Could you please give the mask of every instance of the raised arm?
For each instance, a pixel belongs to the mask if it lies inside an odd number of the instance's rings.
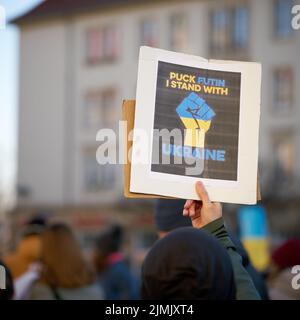
[[[184,207],[183,215],[191,218],[193,227],[204,230],[214,235],[226,249],[230,257],[232,264],[234,274],[236,289],[236,300],[259,300],[260,298],[258,293],[248,273],[244,268],[242,264],[242,258],[238,253],[226,230],[222,216],[222,208],[221,203],[210,201],[208,194],[204,186],[201,182],[196,182],[196,190],[200,200],[199,201],[191,200],[187,200]]]

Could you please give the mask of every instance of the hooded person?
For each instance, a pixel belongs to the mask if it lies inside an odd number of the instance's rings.
[[[222,215],[222,207],[220,203],[211,201],[203,184],[199,181],[195,187],[199,198],[203,201],[188,200],[185,202],[181,200],[158,199],[155,209],[154,219],[157,226],[160,238],[164,237],[171,231],[183,226],[192,226],[195,228],[200,229],[214,236],[227,251],[230,258],[234,274],[234,278],[236,290],[236,300],[256,300],[261,298],[243,262],[249,263],[248,259],[243,259],[239,251],[239,247],[232,241],[225,227]]]
[[[159,240],[152,248],[146,257],[142,267],[142,290],[141,288],[142,299],[167,300],[187,299],[194,300],[235,300],[235,288],[233,271],[230,259],[226,251],[218,241],[211,235],[201,230],[198,230],[191,227],[184,227],[174,231]]]
[[[178,228],[192,226],[192,220],[182,215],[182,212],[185,204],[185,200],[179,199],[162,199],[157,200],[155,205],[154,218],[155,224],[160,238],[164,237],[168,233]],[[235,246],[236,250],[241,257],[243,266],[249,274],[256,288],[260,295],[263,300],[267,300],[269,299],[267,287],[264,280],[262,276],[252,265],[249,259],[248,253],[247,253],[240,240],[233,234],[229,232],[230,238]]]

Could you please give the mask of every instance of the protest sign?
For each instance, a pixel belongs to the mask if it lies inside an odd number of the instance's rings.
[[[198,199],[193,185],[198,179],[204,182],[212,201],[252,204],[257,202],[257,173],[260,106],[261,64],[246,62],[207,60],[199,57],[146,47],[141,47],[139,65],[131,167],[130,178],[130,192],[189,199]]]

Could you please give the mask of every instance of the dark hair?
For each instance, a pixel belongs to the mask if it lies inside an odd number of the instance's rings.
[[[35,235],[41,235],[42,233],[45,229],[47,225],[47,221],[45,217],[41,215],[37,214],[38,215],[35,215],[28,221],[27,222],[23,228],[23,230],[21,234],[21,237],[24,238]]]
[[[96,268],[99,273],[103,271],[106,267],[106,258],[112,253],[119,251],[123,241],[123,230],[122,226],[118,224],[114,224],[107,229],[98,236],[95,243],[94,262]]]
[[[121,226],[116,224],[110,227],[105,231],[103,233],[99,235],[96,241],[96,249],[102,252],[106,255],[109,255],[110,253],[118,251],[120,249],[123,239],[123,230]]]

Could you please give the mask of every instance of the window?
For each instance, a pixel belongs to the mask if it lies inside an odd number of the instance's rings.
[[[113,128],[116,124],[118,119],[117,116],[116,97],[116,93],[114,89],[107,89],[88,93],[85,98],[84,115],[84,127],[89,130],[98,130],[101,128]]]
[[[235,8],[233,13],[234,17],[233,34],[233,43],[235,48],[246,48],[248,43],[249,23],[248,19],[249,19],[248,13],[248,9],[245,7],[238,7],[236,8]]]
[[[286,112],[291,110],[293,106],[293,69],[289,67],[285,67],[287,68],[280,68],[275,70],[274,75],[274,103],[273,103],[275,111],[282,112]]]
[[[247,49],[249,36],[249,12],[247,7],[241,6],[231,7],[223,9],[217,9],[211,12],[211,41],[210,46],[213,54],[223,54],[239,52],[239,50]]]
[[[275,135],[274,142],[274,159],[275,169],[279,176],[283,174],[284,177],[291,177],[293,174],[295,159],[295,148],[293,136],[291,132],[280,133],[280,135]]]
[[[85,99],[84,122],[84,126],[88,129],[95,129],[100,128],[102,118],[101,101],[101,94],[98,92],[92,92],[87,94]]]
[[[101,96],[102,101],[102,111],[103,116],[102,121],[102,126],[105,128],[113,128],[115,127],[118,120],[116,101],[116,92],[112,89],[108,89],[103,91]]]
[[[113,61],[117,58],[119,53],[118,51],[119,42],[117,29],[114,27],[109,26],[109,27],[96,28],[92,28],[87,31],[87,54],[86,58],[88,63],[92,64],[96,63]]]
[[[96,192],[105,189],[113,189],[115,182],[115,165],[111,164],[102,165],[98,164],[96,157],[96,149],[92,148],[88,148],[84,150],[83,160],[84,182],[84,188],[86,192]]]
[[[170,29],[171,33],[170,40],[171,50],[185,52],[188,48],[188,27],[187,18],[185,14],[176,14],[172,16],[171,15],[170,25]]]
[[[291,25],[292,16],[291,12],[294,1],[292,0],[275,0],[275,7],[274,5],[275,10],[274,14],[275,22],[275,35],[280,38],[285,38],[289,37],[292,33],[293,31]]]
[[[158,33],[156,21],[151,19],[146,19],[142,21],[140,27],[140,45],[144,45],[154,47],[156,46],[158,41],[157,42]]]
[[[89,29],[87,33],[87,59],[89,63],[97,62],[101,57],[101,45],[100,41],[101,37],[101,30],[97,29]]]
[[[229,45],[228,41],[229,39],[228,25],[229,23],[228,13],[224,10],[217,10],[212,13],[211,20],[211,24],[212,24],[211,28],[212,32],[211,43],[211,48],[213,52],[224,51]]]

